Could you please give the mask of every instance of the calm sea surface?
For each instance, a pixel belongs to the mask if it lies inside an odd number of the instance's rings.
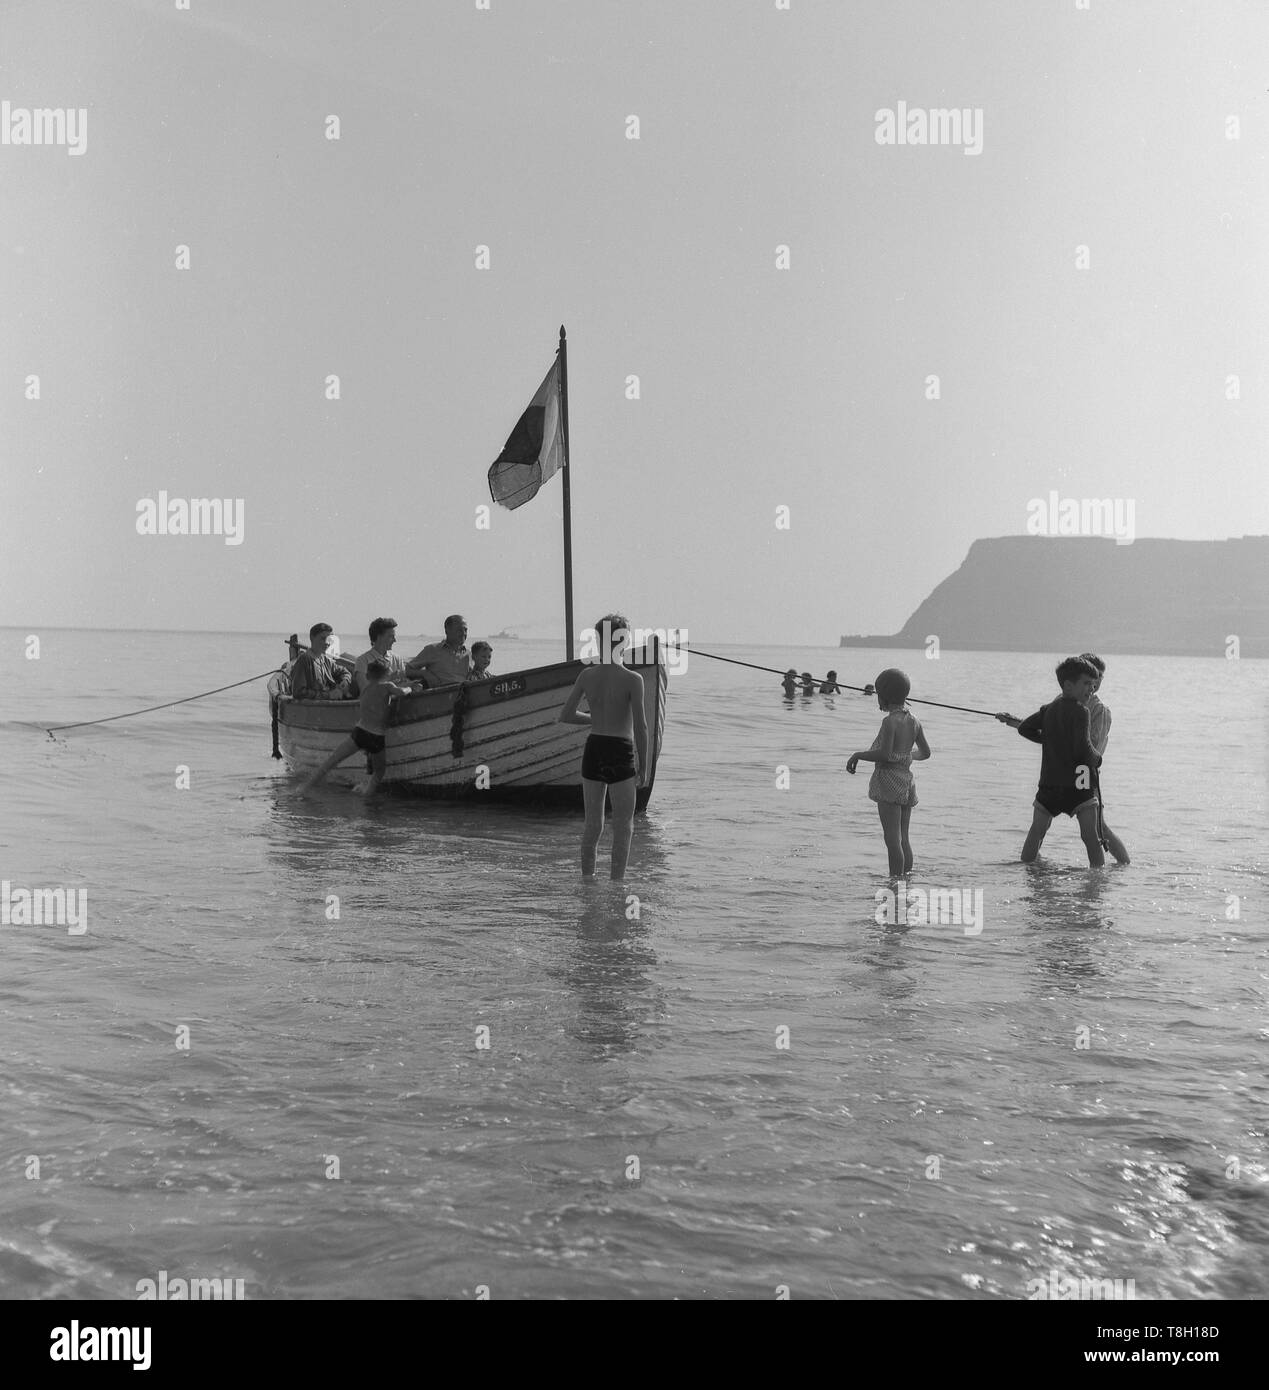
[[[284,652],[276,637],[43,631],[39,660],[25,660],[24,632],[2,631],[0,876],[15,887],[86,889],[88,932],[22,924],[2,927],[0,1296],[132,1298],[143,1278],[242,1277],[249,1298],[474,1297],[760,1297],[1027,1298],[1029,1280],[1071,1276],[1134,1280],[1137,1298],[1252,1298],[1269,1283],[1269,1056],[1266,797],[1269,663],[1114,657],[1102,693],[1115,718],[1104,774],[1107,818],[1133,854],[1132,865],[1089,872],[1073,821],[1054,823],[1040,866],[1019,865],[1040,750],[989,718],[918,707],[934,756],[917,767],[913,888],[982,891],[983,928],[875,921],[887,860],[865,773],[845,775],[845,758],[872,742],[881,714],[860,694],[785,701],[776,678],[698,657],[671,683],[664,750],[649,814],[638,820],[625,892],[578,882],[580,816],[325,793],[290,804],[282,765],[272,761],[264,681],[190,706],[50,738],[30,726],[90,719],[193,693],[276,667]],[[705,650],[864,684],[890,663],[907,667],[916,695],[1024,715],[1055,695],[1054,654],[919,654],[709,645]],[[501,642],[496,672],[559,659],[559,644]]]

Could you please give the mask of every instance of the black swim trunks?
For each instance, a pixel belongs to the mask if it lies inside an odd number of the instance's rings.
[[[361,749],[370,754],[376,754],[384,751],[386,744],[386,736],[372,733],[358,725],[353,729],[351,737],[355,744]]]
[[[581,773],[583,778],[602,781],[609,785],[636,777],[635,750],[632,740],[622,737],[601,735],[592,733],[588,737],[584,748]]]
[[[1084,805],[1096,805],[1096,791],[1086,788],[1082,789],[1071,786],[1047,786],[1041,785],[1038,789],[1035,802],[1051,816],[1062,814],[1074,816]]]

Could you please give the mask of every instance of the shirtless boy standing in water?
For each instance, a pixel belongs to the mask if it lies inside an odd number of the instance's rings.
[[[358,722],[351,735],[340,743],[331,755],[298,788],[296,794],[302,796],[336,766],[362,750],[368,755],[371,776],[361,792],[366,796],[372,795],[378,788],[386,772],[386,736],[391,702],[398,697],[409,694],[409,689],[386,680],[388,665],[372,659],[365,668],[365,682],[360,698]]]
[[[648,738],[642,677],[622,664],[629,623],[623,615],[609,613],[596,624],[600,650],[599,663],[581,671],[560,714],[559,722],[588,725],[591,730],[583,752],[582,769],[585,815],[581,852],[583,880],[594,881],[596,849],[604,824],[605,795],[611,798],[613,810],[612,881],[623,881],[631,842],[637,789],[645,783],[648,764]],[[588,704],[589,714],[577,711],[583,697]]]

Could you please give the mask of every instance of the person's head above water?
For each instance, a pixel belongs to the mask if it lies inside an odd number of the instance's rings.
[[[880,707],[900,706],[906,701],[911,689],[910,680],[904,672],[896,668],[887,668],[878,675],[875,682],[876,693]]]

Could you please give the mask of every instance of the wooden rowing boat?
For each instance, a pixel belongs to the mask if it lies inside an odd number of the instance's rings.
[[[387,767],[382,787],[432,797],[484,797],[501,800],[582,805],[581,754],[588,729],[582,725],[560,723],[558,717],[584,663],[574,659],[568,433],[567,341],[561,325],[557,359],[487,475],[492,499],[512,510],[534,497],[544,481],[558,471],[562,475],[565,633],[566,661],[510,673],[492,680],[437,687],[398,700],[386,736]],[[359,714],[357,701],[294,701],[283,669],[270,682],[275,757],[284,758],[294,772],[314,771],[352,732]],[[649,802],[663,735],[668,674],[659,638],[651,634],[644,645],[624,652],[625,664],[642,672],[649,747],[647,784],[637,791],[637,810],[644,810]],[[334,785],[353,785],[366,776],[364,758],[355,755],[327,774]],[[291,660],[298,655],[297,636],[291,634]]]
[[[387,733],[387,769],[382,786],[400,793],[437,798],[487,797],[493,800],[576,806],[582,805],[581,755],[587,732],[585,726],[557,722],[559,714],[584,663],[576,660],[522,670],[487,681],[440,687],[400,699]],[[358,716],[358,701],[296,701],[285,693],[285,682],[275,677],[271,687],[278,749],[292,772],[312,771],[351,733]],[[650,764],[647,784],[638,790],[637,809],[642,812],[649,802],[663,735],[668,681],[666,664],[656,636],[644,647],[625,653],[625,664],[643,675]],[[336,786],[351,786],[366,779],[365,759],[358,754],[331,771],[326,780]]]

